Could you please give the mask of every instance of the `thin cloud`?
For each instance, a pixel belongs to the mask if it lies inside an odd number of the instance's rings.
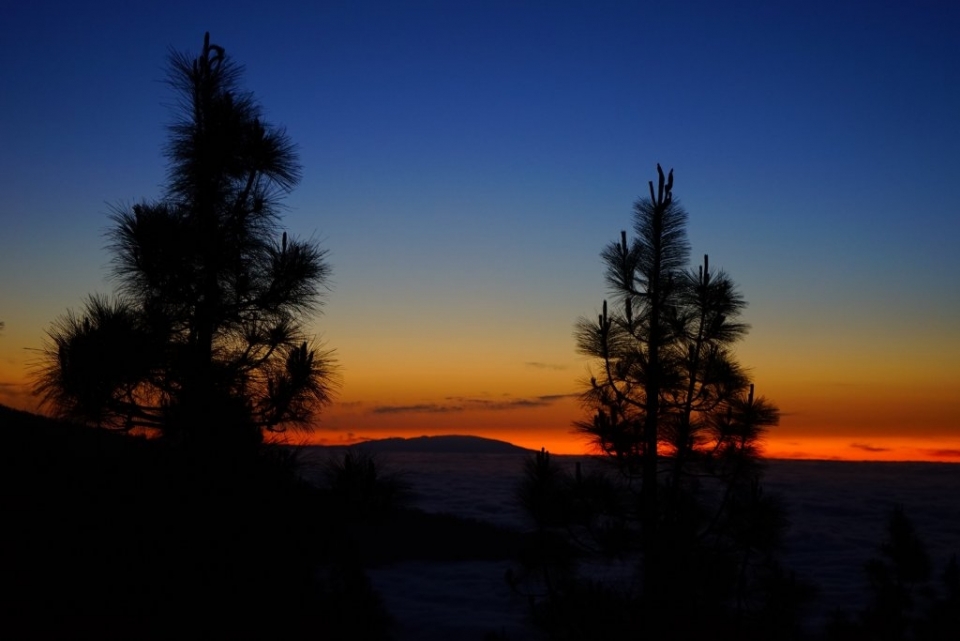
[[[934,458],[956,459],[960,459],[960,449],[926,449],[920,451],[925,455]]]
[[[575,393],[569,393],[565,394],[544,395],[537,397],[539,400],[550,403],[562,400],[568,398],[579,398],[581,394]]]
[[[33,395],[29,388],[26,384],[0,381],[0,402],[7,404],[17,405],[26,401]]]
[[[372,408],[371,412],[377,414],[416,413],[442,413],[463,411],[464,408],[460,406],[450,406],[435,404],[414,404],[412,405],[403,405],[379,406]]]
[[[448,403],[425,403],[405,405],[376,406],[369,411],[375,414],[420,413],[446,413],[483,410],[488,411],[503,411],[517,409],[544,407],[551,405],[563,399],[576,397],[576,394],[552,394],[532,397],[514,398],[501,400],[473,397],[447,397],[443,399]]]
[[[772,459],[803,460],[817,460],[840,461],[848,460],[838,455],[825,455],[821,453],[816,453],[803,450],[793,450],[791,451],[779,452],[775,455],[768,457]]]
[[[860,443],[851,443],[850,447],[873,453],[886,452],[890,451],[890,448],[883,447]]]
[[[532,397],[515,398],[506,400],[474,399],[461,399],[466,405],[481,409],[500,411],[521,408],[531,408],[548,406],[565,398],[575,396],[571,394],[555,394],[551,395],[543,395]]]
[[[527,398],[513,399],[506,401],[498,402],[488,405],[486,409],[501,410],[506,410],[518,408],[539,407],[545,406],[551,404],[548,402],[543,400],[539,398]]]
[[[330,438],[324,437],[316,438],[311,441],[311,444],[325,446],[339,446],[350,445],[372,439],[361,437],[357,437],[354,432],[347,432],[347,433],[336,438]]]
[[[534,407],[544,405],[535,398],[525,398],[502,400],[496,400],[485,398],[455,397],[449,397],[445,400],[461,403],[465,409],[484,410],[505,410],[520,407]]]
[[[529,361],[531,362],[524,362],[524,366],[536,369],[561,370],[567,369],[567,366],[559,364],[549,363],[543,362]]]
[[[443,399],[447,402],[469,404],[488,404],[498,402],[487,398],[468,397],[460,396],[448,396]]]
[[[814,455],[808,452],[800,450],[792,450],[794,451],[778,452],[776,456],[772,456],[771,458],[784,459],[807,459],[816,458]]]

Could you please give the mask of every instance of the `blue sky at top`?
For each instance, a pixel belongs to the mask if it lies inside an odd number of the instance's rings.
[[[688,209],[694,257],[706,252],[742,286],[754,331],[742,348],[745,361],[770,379],[825,368],[838,383],[858,384],[866,368],[890,386],[896,371],[960,377],[948,355],[960,348],[960,292],[955,276],[960,224],[960,5],[943,2],[606,2],[489,2],[155,3],[37,3],[9,7],[0,26],[0,171],[6,188],[0,190],[0,315],[7,323],[0,350],[8,382],[40,340],[46,323],[93,291],[110,291],[104,235],[111,206],[160,196],[166,166],[161,152],[173,94],[163,81],[168,50],[198,51],[205,30],[247,69],[243,84],[257,94],[270,121],[284,125],[300,150],[305,179],[287,200],[286,226],[299,235],[318,237],[329,250],[335,272],[325,317],[316,325],[344,359],[346,400],[358,393],[350,385],[383,363],[492,355],[491,368],[514,360],[563,363],[570,392],[585,365],[574,355],[571,328],[578,315],[594,315],[604,295],[599,251],[630,223],[631,207],[660,162],[676,171],[676,194]],[[477,389],[497,390],[495,380],[484,372]],[[425,396],[442,395],[435,381],[424,379]]]

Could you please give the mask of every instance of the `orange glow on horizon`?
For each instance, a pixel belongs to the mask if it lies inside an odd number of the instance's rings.
[[[848,436],[770,438],[761,443],[764,457],[773,459],[863,461],[960,463],[960,439],[936,439],[892,437],[888,438],[865,438],[852,435]],[[574,433],[524,432],[505,433],[500,431],[470,430],[455,430],[439,431],[425,430],[404,432],[371,430],[339,435],[324,434],[323,430],[290,438],[291,442],[319,445],[346,445],[391,437],[414,438],[421,436],[458,435],[470,435],[501,440],[532,450],[544,448],[551,453],[566,455],[590,455],[596,453],[583,436]]]
[[[545,448],[555,454],[586,455],[594,452],[588,440],[573,430],[574,421],[583,419],[586,414],[573,393],[537,404],[533,403],[494,410],[478,406],[411,401],[389,405],[360,401],[333,405],[321,416],[318,428],[308,439],[315,444],[345,444],[380,438],[449,435],[473,435],[506,441],[531,450]],[[916,411],[908,422],[905,415],[888,412],[887,421],[848,414],[837,417],[822,411],[816,402],[801,406],[794,397],[789,399],[790,410],[784,414],[780,425],[771,429],[762,441],[762,451],[767,458],[847,460],[852,461],[905,461],[960,462],[960,435],[932,415],[922,416]],[[511,396],[502,401],[507,405],[519,397]],[[533,400],[547,398],[532,396],[522,398]],[[803,412],[806,407],[818,409]]]
[[[906,461],[960,463],[960,437],[941,437],[867,436],[851,434],[828,436],[772,436],[764,440],[763,453],[768,458],[841,460],[848,461]]]
[[[584,416],[575,394],[527,396],[495,395],[468,397],[446,397],[436,402],[403,400],[384,404],[366,401],[339,402],[321,412],[316,430],[301,432],[293,430],[279,437],[286,442],[294,444],[345,445],[381,438],[450,435],[471,435],[500,440],[535,451],[545,448],[554,454],[587,455],[595,453],[587,439],[573,430],[572,423]],[[931,416],[913,416],[913,429],[893,430],[891,425],[874,420],[870,426],[856,420],[841,420],[819,410],[785,414],[780,426],[773,428],[762,441],[762,453],[768,458],[862,461],[916,461],[960,463],[960,435]],[[0,387],[0,403],[21,410],[38,412],[36,397],[31,394],[28,385],[22,380]],[[894,423],[901,425],[911,424],[897,416]]]

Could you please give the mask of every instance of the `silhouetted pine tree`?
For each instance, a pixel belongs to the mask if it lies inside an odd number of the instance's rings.
[[[301,178],[294,146],[283,131],[264,122],[257,101],[238,86],[241,69],[206,35],[200,56],[171,55],[169,83],[179,95],[166,153],[170,161],[166,190],[162,200],[115,209],[110,237],[118,297],[91,296],[80,313],[69,312],[52,324],[34,387],[45,402],[60,414],[94,424],[122,429],[147,428],[192,445],[247,448],[262,441],[262,430],[284,430],[288,425],[306,424],[315,410],[329,401],[334,376],[331,354],[312,345],[302,326],[320,304],[320,292],[330,272],[324,252],[316,243],[289,238],[279,227],[279,202]]]
[[[826,630],[826,638],[831,640],[874,641],[944,641],[956,639],[960,630],[960,567],[954,554],[940,576],[940,586],[931,583],[933,567],[925,544],[902,506],[896,506],[891,513],[887,523],[886,537],[879,547],[879,555],[869,560],[864,566],[869,597],[867,605],[854,617],[842,610],[835,612]]]
[[[639,526],[642,586],[639,598],[640,624],[648,638],[676,638],[707,632],[745,636],[771,592],[764,582],[783,575],[773,558],[785,521],[778,500],[763,493],[759,480],[762,469],[756,444],[764,431],[779,421],[778,408],[757,395],[731,349],[749,328],[738,319],[746,304],[725,272],[711,269],[706,256],[700,268],[688,270],[687,214],[673,196],[673,173],[665,176],[658,164],[658,184],[649,183],[650,195],[634,204],[634,239],[625,232],[602,252],[611,298],[596,321],[581,319],[576,328],[578,351],[595,359],[596,367],[582,399],[594,416],[576,425],[619,469],[637,493],[636,522]],[[695,621],[709,621],[708,627],[697,628]]]

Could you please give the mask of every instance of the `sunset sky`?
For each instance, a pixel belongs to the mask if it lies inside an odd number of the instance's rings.
[[[244,84],[298,145],[305,179],[286,201],[285,227],[295,234],[320,240],[335,270],[322,316],[311,327],[338,355],[343,382],[337,402],[322,415],[315,439],[333,443],[390,435],[471,433],[568,454],[586,449],[570,424],[585,416],[575,400],[590,363],[574,351],[573,326],[579,316],[595,317],[606,294],[599,252],[631,224],[632,205],[656,174],[656,162],[675,171],[674,193],[687,209],[693,259],[705,253],[740,284],[752,330],[737,352],[761,394],[778,404],[784,417],[767,442],[770,456],[960,460],[960,3],[931,0],[915,2],[479,2],[344,2],[182,2],[134,3],[21,2],[6,8],[0,24],[0,177],[0,403],[33,409],[27,370],[50,322],[93,292],[112,292],[104,234],[111,206],[159,196],[167,167],[161,154],[174,96],[164,82],[169,49],[198,53],[205,31],[246,69]]]

